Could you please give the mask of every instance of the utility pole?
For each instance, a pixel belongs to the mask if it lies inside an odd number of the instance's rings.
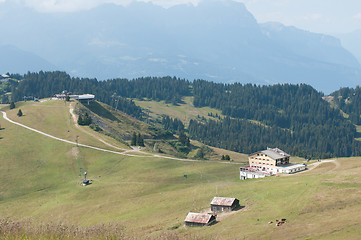
[[[76,139],[76,145],[78,148],[78,138],[79,136],[77,134]]]

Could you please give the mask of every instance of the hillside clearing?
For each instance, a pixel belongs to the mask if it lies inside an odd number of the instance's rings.
[[[196,108],[193,104],[193,97],[185,97],[182,99],[184,103],[181,103],[177,105],[174,105],[170,103],[165,103],[165,101],[147,101],[133,100],[137,105],[144,109],[148,113],[150,117],[155,118],[161,118],[162,115],[165,114],[173,118],[177,118],[182,121],[185,126],[188,126],[190,119],[196,119],[204,117],[205,119],[213,118],[207,115],[211,113],[215,116],[216,115],[223,117],[220,110],[215,109],[208,107]]]

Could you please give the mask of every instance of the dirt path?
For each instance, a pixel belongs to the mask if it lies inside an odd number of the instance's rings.
[[[242,165],[243,163],[226,162],[216,161],[192,160],[194,159],[184,159],[166,156],[156,155],[134,155],[124,152],[119,152],[100,148],[83,144],[78,144],[74,142],[64,139],[59,138],[43,132],[27,126],[23,124],[14,121],[8,118],[6,112],[2,111],[1,111],[3,115],[3,118],[9,122],[19,126],[38,133],[53,139],[67,143],[74,145],[78,145],[79,146],[96,150],[115,154],[127,156],[132,157],[137,157],[146,158],[144,157],[151,158],[157,158],[170,159],[178,161],[189,162],[197,162],[212,163],[231,164],[238,165]]]
[[[320,162],[316,162],[308,165],[307,168],[308,168],[306,172],[309,171],[310,171],[317,167],[321,164],[326,163],[331,163],[335,164],[335,168],[331,169],[333,170],[338,169],[340,166],[340,164],[338,160],[336,159],[330,159],[328,160],[321,160]],[[301,171],[300,173],[302,173]]]
[[[324,163],[331,163],[335,164],[335,167],[331,170],[330,171],[338,169],[341,165],[339,161],[336,159],[331,159],[327,160],[322,160],[319,162],[317,162],[310,164],[307,165],[307,169],[303,171],[291,174],[283,174],[280,176],[284,177],[288,177],[290,176],[303,174],[307,173],[311,171],[320,165]]]

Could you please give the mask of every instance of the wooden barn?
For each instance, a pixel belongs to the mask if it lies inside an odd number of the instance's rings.
[[[189,212],[186,218],[185,217],[185,222],[186,226],[207,226],[213,224],[216,220],[216,216],[215,216],[211,214],[206,214]]]
[[[237,209],[239,206],[239,200],[235,198],[218,197],[214,197],[211,203],[211,210],[212,212],[216,212],[231,211]]]

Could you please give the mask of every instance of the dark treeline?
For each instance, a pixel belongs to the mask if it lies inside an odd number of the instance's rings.
[[[7,94],[13,92],[16,88],[18,84],[18,81],[15,81],[11,79],[9,80],[4,82],[0,82],[0,104],[9,104],[11,101],[10,95]]]
[[[330,107],[328,103],[322,100],[322,95],[318,92],[308,85],[290,85],[290,84],[266,86],[258,86],[250,84],[243,85],[238,83],[232,84],[228,84],[214,83],[201,80],[198,80],[193,83],[194,93],[194,106],[199,107],[208,106],[214,108],[220,109],[224,115],[236,118],[257,120],[270,126],[275,126],[289,129],[293,131],[301,129],[305,124],[320,125],[324,125],[331,121],[343,122],[344,120],[339,111]]]
[[[321,94],[308,85],[288,85],[258,86],[250,84],[228,84],[214,83],[201,80],[193,82],[194,96],[194,105],[198,107],[208,106],[222,110],[222,114],[238,120],[224,120],[220,122],[210,121],[204,124],[193,121],[189,128],[190,136],[211,145],[246,153],[250,153],[268,147],[281,147],[292,154],[309,157],[344,156],[360,155],[359,142],[355,140],[356,134],[355,126],[345,120],[338,110],[331,108],[329,104],[323,100]],[[244,120],[254,120],[256,124],[249,121]]]
[[[22,81],[13,92],[13,100],[18,101],[23,100],[23,96],[35,96],[41,98],[50,97],[65,90],[67,90],[74,94],[81,94],[90,93],[95,95],[96,99],[112,106],[126,113],[139,119],[142,119],[142,113],[140,108],[136,106],[133,102],[124,98],[138,98],[140,99],[147,98],[159,101],[164,100],[175,104],[181,102],[181,96],[190,95],[189,81],[169,77],[157,78],[140,78],[132,80],[122,79],[115,79],[104,81],[97,81],[96,79],[82,78],[71,78],[67,73],[58,71],[56,72],[44,72],[40,71],[39,73],[28,73],[21,77]]]
[[[13,92],[12,98],[16,101],[22,100],[23,96],[49,97],[66,89],[74,94],[90,93],[95,95],[96,99],[117,108],[122,111],[141,120],[144,113],[128,98],[149,99],[158,101],[163,100],[175,104],[180,103],[183,96],[194,96],[194,106],[199,107],[207,106],[221,110],[227,118],[215,120],[191,121],[188,131],[191,137],[210,145],[245,153],[250,153],[269,147],[279,147],[292,154],[311,158],[360,155],[360,143],[355,140],[356,134],[355,126],[341,115],[339,110],[331,107],[326,101],[322,100],[323,95],[307,85],[292,85],[288,84],[268,86],[258,86],[250,84],[243,85],[238,83],[232,84],[225,84],[196,80],[192,83],[186,80],[169,77],[158,78],[154,77],[140,78],[132,80],[122,79],[115,79],[104,81],[85,78],[72,78],[64,72],[41,72],[25,74]],[[345,89],[339,90],[341,97],[335,97],[335,101],[343,111],[349,114],[352,121],[358,124],[361,111],[361,89]],[[180,120],[164,117],[162,122],[165,129],[177,132],[182,131],[184,127]]]
[[[176,118],[174,119],[168,116],[163,116],[162,119],[162,124],[164,129],[167,130],[168,130],[174,133],[178,133],[182,131],[184,131],[184,125],[181,120],[180,120]]]
[[[193,120],[190,121],[188,130],[191,138],[196,139],[208,145],[244,153],[252,153],[268,147],[277,147],[282,149],[291,154],[307,158],[326,158],[340,156],[345,156],[360,155],[361,151],[359,142],[354,140],[355,135],[345,126],[331,128],[328,126],[312,126],[303,128],[301,131],[295,132],[278,127],[270,127],[252,123],[250,121],[241,119],[232,119],[227,117],[219,121],[213,120],[209,120],[204,123]]]
[[[182,102],[181,97],[191,95],[190,88],[190,82],[183,79],[178,79],[174,77],[146,77],[144,78],[138,78],[133,80],[123,79],[116,79],[104,81],[101,82],[102,87],[110,91],[114,91],[115,94],[125,97],[142,99],[145,98],[151,99],[157,101],[164,100],[168,103],[176,104]]]
[[[351,88],[342,88],[339,90],[330,95],[334,96],[333,102],[344,112],[349,115],[349,118],[354,124],[361,125],[361,117],[360,119],[361,111],[361,89],[358,85],[355,89]]]

